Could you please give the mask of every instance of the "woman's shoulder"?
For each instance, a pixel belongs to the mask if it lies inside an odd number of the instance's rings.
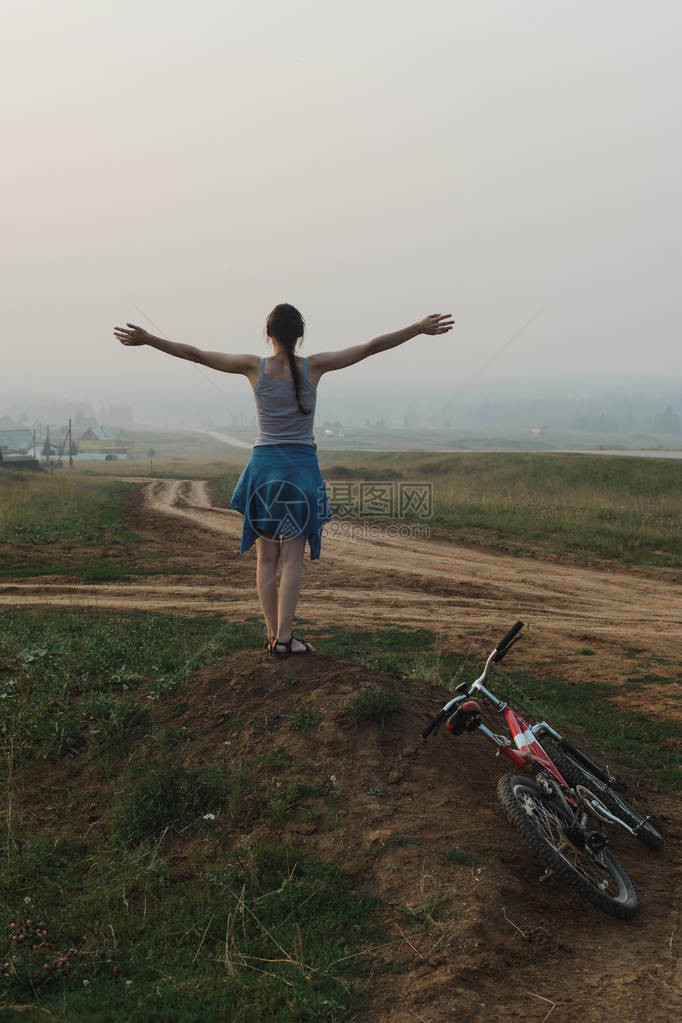
[[[266,379],[281,382],[292,382],[291,370],[288,361],[280,361],[272,357],[262,357],[260,360],[261,374]],[[299,377],[306,378],[308,367],[308,358],[295,355],[295,362]]]

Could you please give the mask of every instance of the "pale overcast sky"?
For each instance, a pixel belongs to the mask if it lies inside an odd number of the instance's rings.
[[[388,392],[392,378],[461,383],[551,299],[551,304],[494,364],[496,375],[611,372],[682,377],[679,340],[680,200],[681,7],[670,0],[571,0],[346,0],[342,3],[266,0],[250,5],[222,0],[62,0],[5,0],[1,29],[3,252],[0,392],[92,390],[93,396],[125,401],[127,391],[186,384],[199,395],[206,385],[189,366],[148,350],[123,349],[112,336],[112,326],[129,320],[150,327],[134,302],[171,338],[234,352],[261,350],[265,315],[280,300],[298,305],[309,323],[304,353],[343,346],[410,323],[428,312],[454,312],[456,333],[419,341],[349,371],[348,387],[363,377]]]

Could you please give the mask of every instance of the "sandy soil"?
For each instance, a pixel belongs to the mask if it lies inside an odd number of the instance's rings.
[[[232,737],[235,755],[251,756],[268,745],[282,745],[320,779],[335,778],[341,792],[338,819],[328,828],[302,814],[286,822],[285,837],[358,870],[390,909],[385,923],[390,938],[379,956],[394,968],[370,980],[371,1008],[362,1023],[545,1021],[553,1023],[628,1023],[636,1020],[669,1023],[682,1015],[682,977],[680,911],[680,802],[641,785],[639,795],[666,831],[666,850],[655,854],[624,835],[615,837],[615,850],[640,891],[642,910],[631,924],[610,919],[550,881],[539,884],[542,869],[506,821],[495,794],[496,779],[505,768],[478,736],[419,738],[420,728],[442,703],[442,692],[414,680],[398,680],[322,654],[275,663],[260,652],[244,652],[197,675],[180,704],[159,711],[199,736],[207,757],[226,717],[235,714],[243,723]],[[306,565],[300,616],[321,626],[360,628],[423,626],[441,632],[443,646],[471,647],[477,662],[517,617],[530,624],[518,664],[551,663],[565,676],[584,681],[594,678],[621,687],[620,698],[637,707],[643,692],[629,693],[623,679],[633,671],[632,646],[643,656],[663,658],[654,669],[671,680],[665,715],[680,717],[679,675],[682,604],[679,587],[663,578],[617,569],[607,571],[499,554],[447,540],[352,539],[339,535],[324,538],[322,560]],[[146,536],[147,560],[172,555],[186,572],[83,587],[56,577],[0,582],[0,604],[147,608],[185,614],[219,612],[234,620],[258,612],[254,589],[254,553],[238,556],[241,515],[213,506],[207,485],[198,481],[147,481],[131,514],[133,527]],[[342,710],[348,695],[370,680],[400,691],[407,706],[381,729],[373,725],[357,728]],[[321,730],[305,736],[280,714],[303,699],[325,714]],[[441,893],[444,912],[418,922],[418,906]],[[473,865],[447,861],[443,852],[455,849],[474,852]],[[180,848],[173,869],[182,874],[184,857]],[[596,652],[588,658],[578,652],[587,645]],[[258,838],[278,837],[263,827]],[[417,910],[411,921],[403,907]]]

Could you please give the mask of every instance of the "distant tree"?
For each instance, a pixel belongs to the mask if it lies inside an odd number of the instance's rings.
[[[581,417],[573,421],[573,428],[579,431],[604,433],[615,432],[619,432],[619,423],[610,419],[603,413],[598,416],[591,416]]]
[[[655,432],[660,433],[679,434],[681,432],[680,417],[675,413],[669,404],[662,414],[657,414],[654,418],[653,428]]]

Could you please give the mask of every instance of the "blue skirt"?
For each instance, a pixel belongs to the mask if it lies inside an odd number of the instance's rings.
[[[245,515],[239,553],[247,551],[261,535],[289,538],[306,536],[310,547],[310,557],[315,560],[320,555],[323,524],[331,519],[332,515],[324,483],[321,476],[315,446],[289,443],[254,447],[251,458],[242,473],[228,506]]]

